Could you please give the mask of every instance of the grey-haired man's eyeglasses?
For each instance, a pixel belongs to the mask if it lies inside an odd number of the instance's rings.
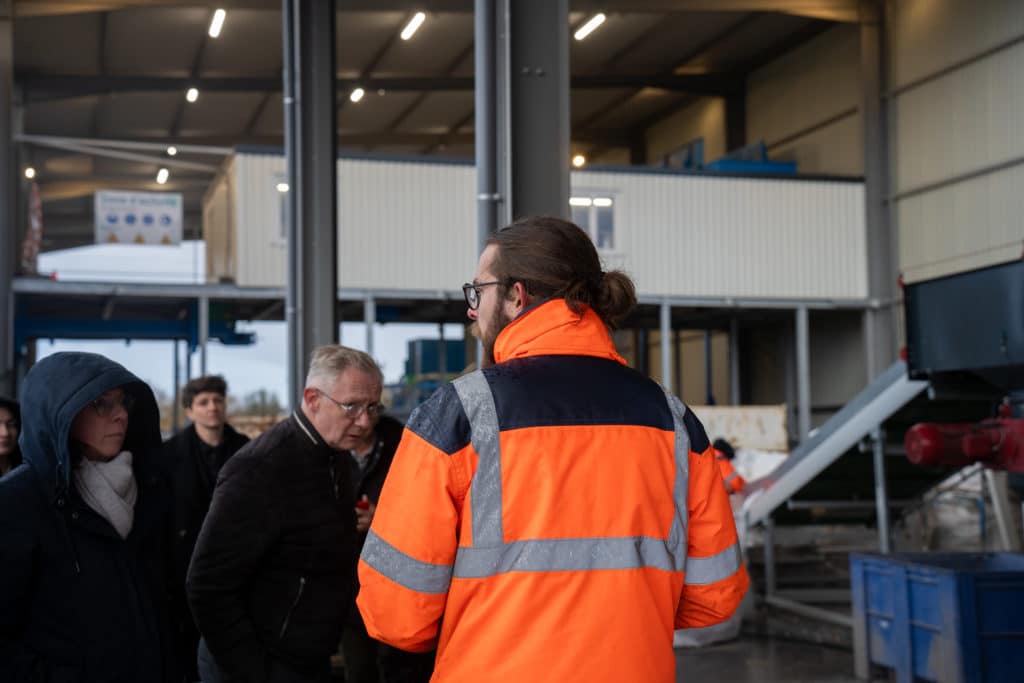
[[[477,310],[479,307],[481,294],[480,289],[487,286],[502,284],[502,280],[498,280],[480,283],[465,283],[462,288],[467,305],[471,310]]]
[[[342,403],[334,399],[323,391],[318,389],[317,392],[340,408],[349,419],[356,419],[365,411],[371,419],[375,419],[381,415],[386,409],[385,405],[381,403]]]

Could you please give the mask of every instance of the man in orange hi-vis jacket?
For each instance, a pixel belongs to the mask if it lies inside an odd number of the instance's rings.
[[[720,472],[727,493],[742,493],[746,485],[746,481],[738,472],[731,461],[735,458],[735,451],[733,447],[727,440],[720,438],[714,441],[713,447]]]
[[[484,348],[483,368],[445,385],[411,415],[388,477],[359,564],[360,591],[357,602],[370,636],[412,652],[439,648],[433,682],[618,681],[674,682],[673,629],[713,627],[731,617],[749,586],[730,507],[709,441],[699,420],[675,397],[629,367],[616,352],[609,332],[636,304],[634,285],[622,272],[603,272],[594,246],[585,232],[560,218],[531,218],[515,223],[492,236],[480,258],[473,283],[463,286],[469,310]]]

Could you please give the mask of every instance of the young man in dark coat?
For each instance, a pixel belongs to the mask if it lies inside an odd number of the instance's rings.
[[[183,387],[181,398],[182,404],[191,423],[164,444],[165,465],[169,468],[174,488],[174,540],[176,547],[175,616],[180,635],[181,665],[187,681],[197,681],[196,657],[199,635],[187,605],[185,594],[185,578],[199,532],[210,505],[217,476],[221,468],[230,457],[250,440],[226,423],[226,382],[221,376],[204,376],[192,380]]]
[[[353,596],[356,549],[355,504],[345,450],[352,448],[369,425],[369,416],[378,412],[381,380],[376,364],[365,353],[332,344],[314,350],[300,405],[291,416],[239,450],[223,467],[191,561],[187,583],[189,603],[203,638],[199,647],[199,670],[204,683],[245,681],[255,683],[320,683],[330,680],[330,656],[337,651],[343,624]]]
[[[37,363],[25,378],[21,404],[24,427],[20,436],[24,463],[0,481],[0,680],[6,683],[67,682],[111,683],[131,681],[180,682],[168,602],[171,555],[166,543],[170,516],[170,482],[157,468],[160,443],[158,406],[149,387],[117,363],[93,353],[58,353]]]
[[[428,683],[433,669],[434,652],[422,653],[408,653],[370,638],[353,599],[342,638],[346,683]],[[377,503],[395,452],[402,437],[403,425],[392,417],[374,415],[370,425],[358,432],[359,442],[347,452],[356,503],[358,546],[361,551],[376,509]]]

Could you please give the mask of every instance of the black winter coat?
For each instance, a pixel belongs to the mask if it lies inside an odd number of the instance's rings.
[[[189,425],[164,443],[162,461],[170,474],[174,493],[173,514],[173,534],[175,550],[174,603],[174,615],[181,648],[180,665],[191,682],[199,679],[196,669],[196,656],[199,634],[187,604],[185,592],[185,581],[188,568],[198,535],[210,505],[216,480],[210,476],[207,465],[202,461],[200,441],[194,425]],[[249,438],[225,424],[222,444],[218,450],[219,462],[213,463],[215,471],[219,472],[228,458],[249,442]]]
[[[27,375],[22,396],[23,428],[20,439],[24,463],[0,482],[0,681],[7,683],[128,683],[178,680],[169,612],[170,554],[167,543],[170,498],[169,483],[153,457],[160,445],[158,409],[150,388],[121,366],[96,354],[60,353],[40,361]],[[132,531],[123,540],[107,521],[84,503],[73,483],[68,434],[74,417],[104,392],[122,385],[137,401],[130,415],[124,448],[133,453],[133,467],[138,489]]]
[[[209,512],[201,530],[188,573],[187,590],[191,610],[226,683],[288,679],[287,670],[310,674],[328,670],[330,655],[337,650],[345,614],[354,589],[353,562],[356,551],[354,503],[348,469],[340,459],[349,456],[328,447],[302,413],[298,411],[238,451],[221,470]]]

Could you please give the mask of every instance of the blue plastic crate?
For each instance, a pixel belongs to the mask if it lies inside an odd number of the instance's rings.
[[[911,553],[886,555],[850,554],[855,660],[859,676],[866,677],[872,663],[895,671],[897,683],[911,683],[916,680],[944,683],[1003,683],[1024,680],[1024,554],[998,553]]]

